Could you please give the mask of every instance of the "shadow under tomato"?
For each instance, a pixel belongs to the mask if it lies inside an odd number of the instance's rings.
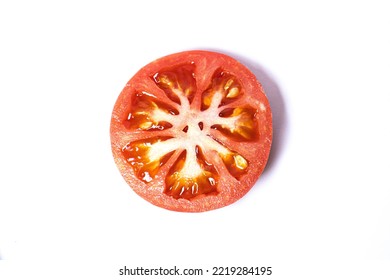
[[[263,173],[264,176],[269,173],[275,166],[283,151],[283,147],[285,146],[287,126],[286,107],[280,88],[263,67],[258,63],[249,58],[223,50],[215,49],[205,49],[205,50],[223,53],[234,58],[246,66],[253,73],[254,73],[258,80],[262,85],[271,107],[273,122],[273,139],[270,153],[268,161]]]

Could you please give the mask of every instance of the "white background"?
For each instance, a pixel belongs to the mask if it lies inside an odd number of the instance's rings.
[[[21,279],[22,275],[53,279],[75,275],[76,279],[128,279],[118,276],[118,270],[125,265],[129,267],[197,267],[210,269],[214,266],[241,265],[274,266],[274,280],[284,275],[284,279],[320,279],[326,273],[333,278],[364,275],[379,279],[389,275],[390,251],[390,83],[390,16],[386,1],[196,1],[1,1],[0,6],[0,257],[0,265],[8,274],[3,279]],[[117,97],[126,83],[137,70],[154,59],[172,53],[191,49],[203,49],[223,52],[240,60],[254,72],[265,87],[274,115],[274,143],[269,164],[260,180],[242,200],[223,209],[197,214],[171,212],[151,205],[136,195],[121,177],[112,159],[109,135],[110,115]],[[209,279],[205,276],[191,279]]]

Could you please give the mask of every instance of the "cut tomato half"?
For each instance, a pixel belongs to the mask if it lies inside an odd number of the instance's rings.
[[[186,212],[199,212],[211,210],[226,206],[238,200],[250,190],[260,176],[268,160],[272,139],[272,116],[269,103],[260,84],[253,73],[235,59],[220,53],[205,51],[186,51],[158,59],[139,70],[127,84],[116,101],[112,115],[110,132],[113,156],[120,171],[126,181],[136,193],[153,204],[170,210]]]

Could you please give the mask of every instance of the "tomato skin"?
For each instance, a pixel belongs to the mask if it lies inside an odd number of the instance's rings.
[[[129,81],[120,94],[114,106],[110,128],[112,152],[117,166],[124,179],[136,193],[154,205],[170,210],[184,212],[203,212],[223,207],[233,203],[245,195],[253,186],[263,171],[268,159],[272,141],[272,115],[270,106],[261,85],[251,71],[233,58],[219,53],[206,51],[194,50],[169,55],[156,60],[141,68]],[[123,147],[130,142],[153,137],[179,137],[178,133],[169,129],[158,131],[141,131],[137,130],[129,131],[124,125],[124,121],[132,108],[132,99],[135,93],[149,90],[156,94],[159,101],[163,101],[172,106],[178,106],[177,101],[168,99],[163,89],[157,89],[155,81],[151,78],[164,69],[183,65],[195,64],[194,75],[196,82],[196,89],[191,101],[191,107],[197,107],[201,111],[201,103],[204,98],[202,94],[212,85],[213,75],[218,69],[222,69],[238,79],[242,89],[244,97],[234,99],[231,104],[235,106],[251,106],[258,112],[253,116],[254,120],[251,127],[255,126],[256,137],[247,141],[241,141],[226,135],[225,131],[211,128],[207,130],[211,138],[222,142],[231,150],[239,153],[249,163],[245,173],[236,178],[229,171],[219,153],[212,149],[205,151],[207,157],[213,163],[218,175],[218,194],[198,195],[191,199],[176,198],[165,193],[165,178],[179,156],[179,151],[175,151],[172,157],[167,160],[165,164],[161,165],[153,180],[146,182],[138,178],[123,154]],[[205,125],[213,120],[205,120]],[[184,125],[187,120],[183,120]]]

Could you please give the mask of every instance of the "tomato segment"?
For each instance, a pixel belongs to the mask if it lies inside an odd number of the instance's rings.
[[[194,71],[195,65],[191,63],[164,69],[153,75],[153,79],[158,86],[163,89],[167,96],[173,101],[179,104],[183,104],[183,97],[187,97],[190,104],[194,97],[196,90],[196,83]]]
[[[228,154],[224,154],[220,155],[226,167],[231,174],[233,176],[238,180],[244,175],[246,174],[249,163],[248,162],[243,156],[237,153],[230,153]]]
[[[147,182],[151,182],[160,169],[167,161],[173,153],[173,149],[169,149],[173,146],[166,143],[170,142],[167,137],[163,137],[159,138],[155,137],[155,138],[146,139],[132,142],[128,144],[122,148],[122,152],[124,157],[134,170],[137,177],[141,180]]]
[[[113,153],[120,171],[128,183],[138,194],[154,204],[172,210],[194,212],[211,210],[228,205],[245,195],[254,184],[263,170],[269,154],[272,137],[272,118],[270,108],[261,86],[251,72],[245,67],[233,59],[222,54],[204,51],[190,51],[164,57],[149,64],[143,68],[129,81],[115,105],[111,122],[111,139]]]
[[[215,100],[213,104],[218,107],[231,103],[237,99],[243,94],[241,85],[238,79],[233,75],[222,69],[217,69],[213,75],[211,83],[206,91],[202,95],[202,104],[201,109],[205,110],[212,106],[212,101]]]
[[[213,165],[207,162],[202,152],[198,146],[193,150],[189,149],[182,153],[172,167],[168,173],[165,181],[166,183],[165,193],[177,199],[182,198],[189,200],[201,195],[206,195],[217,194],[217,184],[219,175]]]
[[[168,105],[158,101],[156,97],[150,94],[145,92],[135,94],[132,102],[133,106],[133,110],[130,111],[127,118],[123,122],[124,126],[129,129],[150,130],[163,130],[172,127],[171,121],[173,115],[177,115],[179,112],[174,108]]]
[[[249,107],[244,108],[239,107],[235,108],[228,108],[223,110],[219,113],[220,119],[216,120],[216,124],[211,126],[211,128],[216,129],[220,131],[224,134],[228,136],[233,138],[238,141],[252,141],[257,139],[258,135],[258,127],[256,117],[257,110],[253,108]]]

